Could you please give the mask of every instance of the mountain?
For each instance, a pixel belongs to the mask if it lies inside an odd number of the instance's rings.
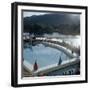
[[[52,14],[38,15],[34,15],[30,17],[24,17],[24,32],[29,32],[31,33],[43,35],[45,33],[50,33],[48,34],[55,32],[61,33],[64,34],[79,34],[80,32],[80,22],[79,15],[73,16],[75,15],[64,13],[60,14],[58,13],[54,13]]]

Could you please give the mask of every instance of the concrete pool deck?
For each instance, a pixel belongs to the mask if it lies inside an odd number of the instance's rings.
[[[33,71],[33,69],[30,69],[34,67],[32,66],[31,68],[31,65],[29,65],[29,63],[25,61],[23,65],[23,70],[24,68],[23,73],[24,74],[23,77],[27,77],[40,76],[45,75],[51,72],[64,69],[68,67],[71,67],[77,64],[80,64],[80,58],[73,58],[73,59],[66,61],[65,60],[62,64],[58,65],[56,64],[50,65],[46,67],[41,68],[36,71]],[[27,63],[28,63],[28,64],[27,65]]]

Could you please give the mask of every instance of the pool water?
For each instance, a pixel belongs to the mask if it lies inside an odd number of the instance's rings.
[[[35,46],[27,47],[29,48],[24,48],[23,52],[23,56],[24,60],[25,60],[32,65],[36,62],[35,61],[37,62],[39,68],[45,67],[50,65],[58,63],[56,64],[58,64],[60,57],[63,63],[64,60],[68,60],[69,58],[66,54],[61,51],[51,47],[46,47],[45,45],[41,44],[36,44]]]

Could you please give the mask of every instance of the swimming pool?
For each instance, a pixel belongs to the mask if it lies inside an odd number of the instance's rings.
[[[29,48],[24,48],[23,52],[23,56],[24,60],[25,60],[32,65],[34,65],[35,61],[37,62],[39,68],[45,67],[53,64],[57,64],[58,66],[58,64],[60,57],[62,61],[68,60],[70,57],[68,56],[63,52],[54,48],[47,46],[46,46],[42,44],[36,44],[35,46],[27,47]]]

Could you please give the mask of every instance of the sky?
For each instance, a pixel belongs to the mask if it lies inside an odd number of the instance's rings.
[[[43,15],[48,13],[40,12],[30,12],[26,11],[24,12],[23,13],[24,18],[25,17],[29,17],[33,15]]]

